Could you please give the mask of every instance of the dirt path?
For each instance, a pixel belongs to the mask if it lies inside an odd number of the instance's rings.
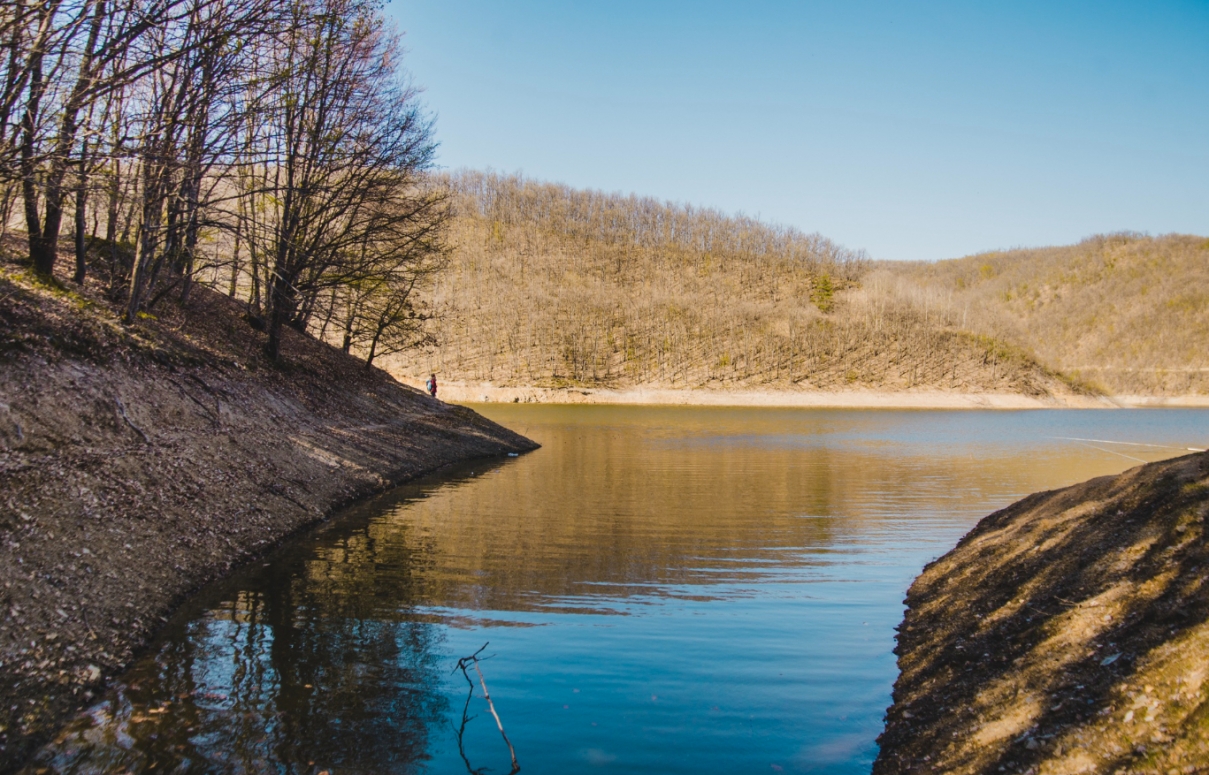
[[[352,500],[458,460],[530,450],[535,444],[463,408],[440,403],[310,338],[290,332],[283,366],[260,362],[258,338],[233,301],[199,289],[186,309],[161,304],[154,319],[124,329],[99,295],[37,286],[11,266],[0,269],[0,610],[0,772],[13,771],[137,654],[180,601],[195,589]]]
[[[1209,454],[1203,453],[1143,466],[1061,490],[1036,494],[984,519],[953,551],[927,567],[910,589],[897,651],[901,670],[873,775],[908,773],[1024,773],[1047,775],[1070,773],[1209,773],[1209,552]]]

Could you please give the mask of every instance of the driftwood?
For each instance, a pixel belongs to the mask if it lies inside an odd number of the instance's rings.
[[[469,705],[474,693],[475,685],[468,672],[470,666],[474,667],[487,704],[510,754],[512,768],[509,775],[514,775],[520,770],[515,751],[505,732],[502,722],[495,708],[487,687],[479,664],[481,660],[479,656],[490,643],[486,643],[472,655],[459,659],[455,671],[460,670],[467,681],[469,689],[463,711],[461,723],[457,733],[459,752],[470,775],[482,775],[484,768],[474,769],[464,751],[463,738],[466,726],[475,717],[469,715]]]

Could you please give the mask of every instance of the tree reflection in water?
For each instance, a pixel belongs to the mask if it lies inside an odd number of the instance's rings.
[[[344,773],[403,773],[415,771],[425,759],[430,725],[445,718],[448,702],[438,690],[443,668],[435,652],[441,636],[436,626],[384,605],[384,599],[407,600],[406,590],[395,588],[388,597],[376,586],[348,582],[359,576],[346,566],[371,562],[372,543],[364,533],[353,533],[302,558],[306,568],[280,576],[284,583],[256,583],[209,607],[205,614],[182,626],[183,632],[163,638],[160,651],[139,661],[118,690],[66,728],[58,740],[32,766],[70,773],[135,772],[246,772],[313,773],[328,769]],[[392,586],[406,579],[394,574]]]

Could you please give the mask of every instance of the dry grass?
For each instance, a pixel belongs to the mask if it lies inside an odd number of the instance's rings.
[[[457,215],[450,228],[453,252],[446,272],[416,288],[417,310],[436,313],[415,336],[434,335],[438,346],[387,359],[380,365],[409,380],[435,370],[451,381],[534,387],[773,389],[1059,393],[1063,392],[1168,395],[1209,394],[1209,240],[1198,236],[1118,234],[1094,237],[1073,246],[994,252],[934,263],[875,263],[816,234],[808,234],[710,210],[483,173],[462,172],[431,181],[451,191]],[[197,280],[256,305],[256,286],[228,236],[206,233],[207,259],[199,264]],[[340,345],[342,326],[311,317],[308,332]],[[366,357],[354,336],[351,352]]]

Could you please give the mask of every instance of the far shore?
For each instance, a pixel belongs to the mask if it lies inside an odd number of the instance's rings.
[[[1031,396],[1017,393],[972,393],[933,391],[900,392],[865,390],[840,391],[646,388],[602,389],[581,387],[555,388],[524,386],[499,386],[487,383],[441,381],[438,374],[439,389],[438,398],[449,403],[520,403],[794,407],[809,408],[894,409],[1002,409],[1006,410],[1063,408],[1100,409],[1154,407],[1209,408],[1209,395],[1163,396],[1129,395],[1106,396],[1066,395]],[[422,389],[424,380],[395,375],[401,381]]]

